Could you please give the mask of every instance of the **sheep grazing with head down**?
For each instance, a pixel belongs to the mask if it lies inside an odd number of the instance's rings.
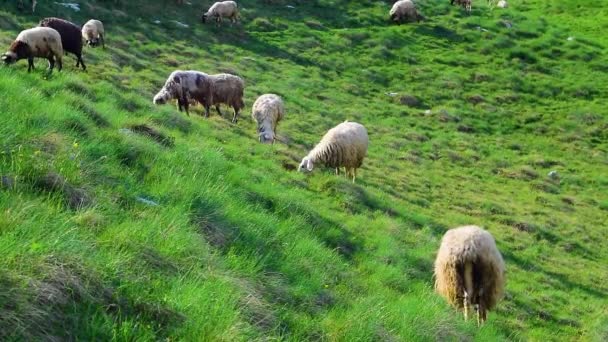
[[[104,37],[105,33],[103,23],[100,21],[95,19],[91,19],[84,24],[81,31],[81,34],[88,46],[93,47],[97,46],[101,43],[105,50],[105,41]]]
[[[470,307],[474,307],[477,313],[478,326],[482,324],[487,319],[487,311],[492,310],[503,295],[505,280],[505,266],[501,255],[496,246],[494,239],[490,233],[476,226],[464,226],[448,230],[442,240],[435,263],[435,290],[453,306],[464,311],[465,320],[468,319]]]
[[[285,114],[284,105],[282,99],[278,95],[272,94],[264,94],[257,98],[252,107],[252,118],[258,123],[258,129],[259,141],[262,143],[273,143],[276,138],[276,128],[278,121],[282,120]]]
[[[189,106],[192,99],[193,99],[205,106],[206,116],[208,116],[210,106],[213,100],[212,83],[209,75],[201,72],[192,70],[186,71],[176,70],[170,74],[163,87],[153,98],[153,103],[157,105],[164,104],[173,99],[177,100],[178,111],[182,111],[182,107],[189,116]]]
[[[222,18],[229,18],[231,21],[231,23],[236,23],[239,18],[239,12],[237,4],[235,1],[223,1],[215,3],[209,8],[207,12],[202,15],[202,22],[206,23],[207,19],[214,18],[218,27],[222,21]]]
[[[357,168],[361,167],[363,161],[367,153],[369,139],[366,128],[361,124],[354,122],[345,121],[331,129],[324,135],[322,139],[302,160],[297,171],[312,171],[315,163],[322,163],[331,168],[335,168],[337,176],[341,167],[345,167],[347,176],[351,176],[354,184],[355,181]]]
[[[43,19],[39,23],[38,27],[49,27],[55,29],[60,35],[64,53],[68,52],[74,54],[77,59],[76,67],[81,66],[84,72],[87,69],[82,58],[82,49],[83,45],[81,35],[81,30],[79,26],[69,21],[59,18],[51,17]]]
[[[35,67],[33,61],[35,57],[48,59],[49,65],[49,69],[52,73],[56,59],[58,66],[58,70],[61,71],[62,67],[63,49],[59,32],[52,28],[44,27],[36,27],[22,31],[11,45],[6,53],[1,57],[5,64],[11,64],[23,59],[28,59],[28,73]]]
[[[223,74],[208,75],[212,83],[212,90],[213,94],[211,104],[214,105],[219,115],[222,116],[220,109],[220,104],[224,104],[232,107],[234,111],[232,122],[237,124],[239,111],[244,108],[244,102],[243,100],[245,83],[242,78],[231,74],[221,73]],[[208,111],[206,115],[208,117]]]
[[[451,0],[450,3],[452,5],[456,4],[464,8],[465,8],[466,11],[470,13],[471,12],[472,4],[472,0]]]
[[[424,19],[424,18],[417,10],[415,5],[412,0],[401,0],[394,3],[389,13],[391,21],[395,22],[399,24],[409,21],[420,21]]]

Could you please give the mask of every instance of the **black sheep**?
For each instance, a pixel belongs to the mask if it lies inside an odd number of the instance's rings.
[[[63,19],[52,17],[43,19],[39,22],[39,26],[52,28],[59,32],[64,50],[64,54],[68,52],[74,54],[77,58],[76,68],[81,64],[83,71],[85,71],[86,67],[82,58],[82,51],[83,45],[80,27],[72,22]]]

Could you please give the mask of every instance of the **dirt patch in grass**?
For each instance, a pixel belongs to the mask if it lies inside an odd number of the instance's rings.
[[[45,192],[58,193],[62,195],[66,204],[72,209],[76,210],[93,205],[93,198],[85,189],[76,187],[65,180],[65,178],[58,174],[53,172],[50,172],[38,178],[34,182],[34,187]]]
[[[127,127],[136,133],[150,138],[156,142],[166,147],[174,147],[174,138],[166,135],[153,127],[145,124],[137,124]]]

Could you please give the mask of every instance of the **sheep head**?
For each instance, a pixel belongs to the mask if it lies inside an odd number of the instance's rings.
[[[298,171],[301,172],[310,172],[312,171],[314,166],[312,160],[311,161],[308,157],[304,157],[301,162],[298,168]]]
[[[16,54],[13,52],[7,52],[1,56],[1,58],[4,62],[7,65],[15,63],[17,60],[17,54]]]

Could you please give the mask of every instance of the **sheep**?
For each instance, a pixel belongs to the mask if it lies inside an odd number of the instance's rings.
[[[347,177],[352,176],[353,184],[355,181],[357,168],[361,167],[363,160],[366,155],[368,147],[368,136],[366,128],[361,124],[354,122],[345,121],[331,129],[324,135],[322,139],[302,160],[297,171],[312,171],[315,163],[323,163],[329,167],[335,168],[337,176],[340,171],[340,167],[345,167]]]
[[[153,98],[153,103],[157,105],[163,104],[172,99],[177,99],[178,110],[181,111],[183,107],[189,117],[189,106],[192,98],[206,107],[205,108],[207,118],[209,114],[209,108],[213,100],[212,85],[209,75],[198,71],[190,70],[186,71],[176,70],[169,75],[169,76],[163,87]]]
[[[252,107],[252,118],[258,123],[258,129],[259,141],[262,143],[274,143],[276,135],[276,126],[278,121],[282,120],[285,114],[284,105],[282,99],[278,95],[272,94],[264,94],[257,98]]]
[[[506,0],[501,0],[497,3],[496,7],[501,8],[508,8],[508,4]]]
[[[61,37],[61,42],[65,53],[69,52],[75,55],[77,58],[76,68],[81,64],[83,71],[86,71],[86,67],[82,58],[82,49],[83,45],[82,40],[80,27],[73,23],[59,18],[50,17],[44,19],[39,22],[39,27],[49,27],[58,31]]]
[[[1,59],[8,65],[16,62],[21,59],[28,58],[28,73],[34,68],[34,57],[44,58],[48,59],[50,73],[53,69],[55,64],[55,59],[57,60],[58,70],[61,71],[62,67],[63,48],[61,42],[61,37],[58,31],[52,28],[44,27],[37,27],[21,31],[6,53],[2,55]]]
[[[32,13],[34,13],[37,5],[37,0],[32,0]],[[18,7],[21,11],[24,7],[24,0],[19,0],[18,5]]]
[[[389,13],[391,20],[399,24],[406,21],[420,21],[424,19],[424,17],[418,13],[414,3],[410,0],[400,0],[395,2],[391,9]]]
[[[105,33],[103,23],[100,21],[95,19],[91,19],[84,24],[82,28],[81,34],[88,46],[93,47],[98,46],[100,42],[105,50],[105,41],[104,37]]]
[[[234,1],[224,1],[220,2],[216,2],[209,8],[207,12],[202,15],[202,22],[205,24],[208,18],[215,18],[216,24],[219,27],[223,17],[229,18],[231,21],[231,23],[236,23],[239,18],[240,18],[237,3]]]
[[[453,4],[456,3],[456,5],[460,5],[460,6],[465,8],[466,11],[470,13],[471,12],[472,4],[472,0],[451,0],[450,3],[451,5],[455,5]]]
[[[239,111],[244,108],[244,103],[243,99],[244,93],[244,87],[245,85],[243,79],[237,76],[224,73],[209,76],[212,83],[213,94],[211,103],[214,105],[220,117],[222,114],[220,110],[220,104],[225,104],[234,108],[234,114],[232,122],[237,124]]]
[[[477,312],[478,325],[482,324],[487,319],[487,311],[492,310],[503,295],[505,280],[505,266],[501,255],[496,246],[494,239],[490,233],[476,226],[470,225],[448,230],[442,240],[435,263],[435,290],[453,306],[464,311],[465,320],[468,319],[470,305],[474,306]]]

